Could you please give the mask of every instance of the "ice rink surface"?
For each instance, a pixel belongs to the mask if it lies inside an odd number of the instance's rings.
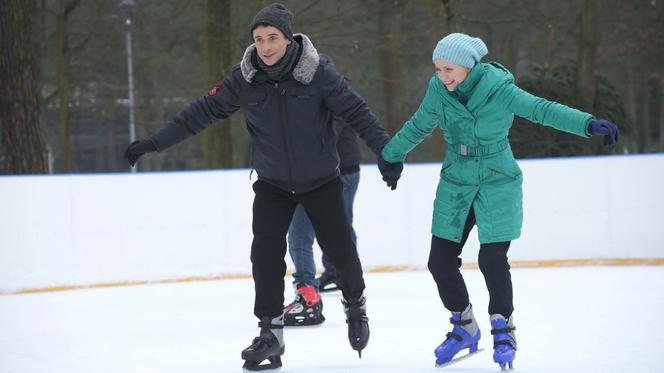
[[[20,295],[0,296],[0,373],[77,373],[118,372],[201,373],[242,372],[240,354],[257,333],[257,319],[252,315],[253,281],[245,279],[94,289]],[[513,269],[516,335],[519,348],[515,362],[515,372],[664,372],[664,266],[635,266],[631,267],[590,267]],[[285,329],[286,351],[281,372],[499,372],[498,366],[492,362],[492,346],[487,312],[488,296],[480,270],[463,270],[483,336],[480,345],[486,351],[445,369],[435,369],[433,351],[449,329],[448,314],[438,297],[434,282],[428,272],[369,273],[366,277],[371,338],[361,360],[348,344],[339,293],[324,294],[324,314],[327,319],[321,326]],[[286,304],[293,299],[292,289],[287,278]]]

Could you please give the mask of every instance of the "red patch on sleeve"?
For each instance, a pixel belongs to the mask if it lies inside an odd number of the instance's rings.
[[[208,91],[208,96],[215,96],[219,94],[224,89],[224,85],[223,82],[218,83],[218,84]]]

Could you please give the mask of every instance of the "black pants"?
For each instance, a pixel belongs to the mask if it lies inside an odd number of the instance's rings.
[[[470,232],[476,221],[473,210],[471,207],[464,229],[462,239],[460,243],[432,236],[431,250],[428,263],[428,267],[433,276],[436,283],[440,297],[445,307],[450,311],[459,312],[463,311],[469,304],[469,297],[463,277],[459,269],[462,263],[460,255]],[[507,318],[513,313],[513,295],[510,271],[507,254],[511,241],[485,244],[481,244],[478,259],[480,269],[485,279],[490,298],[488,314],[501,314]]]
[[[254,314],[260,318],[267,316],[275,317],[283,312],[284,294],[284,278],[286,271],[285,255],[287,247],[286,236],[295,208],[299,203],[303,206],[311,222],[321,249],[337,270],[339,286],[346,300],[360,297],[365,287],[361,265],[356,248],[351,239],[351,230],[344,207],[343,188],[341,181],[337,178],[310,192],[299,194],[288,193],[264,181],[258,180],[253,185],[255,196],[253,206],[253,240],[251,250],[252,271],[255,284],[255,295]]]

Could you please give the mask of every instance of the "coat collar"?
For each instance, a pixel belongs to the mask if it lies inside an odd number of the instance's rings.
[[[466,107],[472,112],[476,111],[478,107],[482,106],[494,92],[497,89],[507,82],[513,82],[513,76],[505,67],[495,62],[491,62],[489,63],[481,63],[475,68],[481,68],[481,70],[477,72],[478,77],[475,77],[478,81],[474,83],[473,87],[471,89],[471,95]]]
[[[507,82],[513,82],[513,77],[509,71],[501,65],[497,63],[492,62],[490,63],[479,63],[472,69],[467,82],[465,81],[460,84],[461,89],[465,91],[469,96],[468,102],[464,105],[460,103],[454,93],[447,91],[445,87],[440,83],[442,97],[446,108],[456,111],[458,114],[472,118],[473,114],[478,108],[484,104],[494,91]]]
[[[306,85],[310,84],[320,63],[320,56],[310,40],[305,34],[294,34],[294,42],[300,43],[302,48],[302,54],[295,66],[292,73],[294,79],[301,83]],[[258,70],[252,62],[252,56],[256,49],[255,44],[251,44],[245,51],[240,66],[243,77],[247,83],[252,83]]]
[[[476,64],[469,72],[467,76],[463,82],[457,86],[456,91],[458,95],[464,95],[468,96],[470,94],[484,74],[484,64]]]

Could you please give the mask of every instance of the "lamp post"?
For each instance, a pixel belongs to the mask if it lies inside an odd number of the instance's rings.
[[[127,60],[128,82],[128,95],[129,117],[129,143],[136,141],[136,135],[134,106],[134,90],[133,71],[132,48],[132,16],[133,10],[136,4],[135,0],[122,0],[119,6],[121,10],[126,16],[125,25],[126,23],[126,38]],[[137,172],[137,165],[131,168],[131,172]]]

